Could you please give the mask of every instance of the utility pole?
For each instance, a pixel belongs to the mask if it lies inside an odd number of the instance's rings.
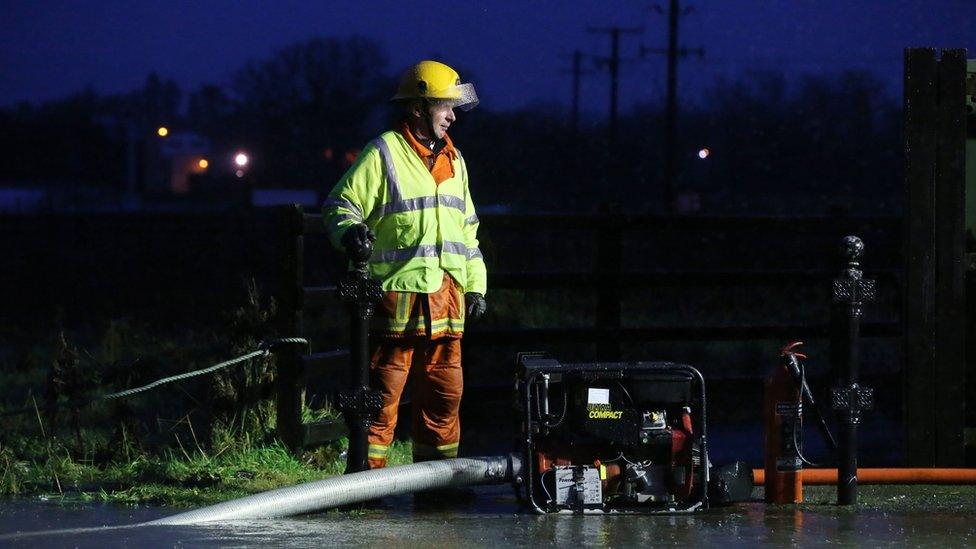
[[[580,103],[580,94],[581,76],[590,72],[582,70],[582,63],[583,53],[579,50],[575,50],[572,56],[572,70],[567,72],[572,74],[573,78],[572,87],[572,105],[571,124],[572,132],[574,136],[578,134],[579,125]]]
[[[573,92],[572,115],[572,129],[574,135],[578,134],[579,118],[579,100],[580,92],[581,70],[581,61],[582,55],[580,51],[576,49],[573,56]]]
[[[616,143],[617,135],[618,108],[617,103],[620,59],[619,52],[619,39],[621,33],[635,34],[643,32],[642,28],[637,27],[631,28],[623,28],[615,26],[607,28],[589,28],[590,33],[598,33],[609,34],[611,38],[611,57],[598,59],[598,64],[607,66],[610,74],[610,105],[608,133],[609,146],[613,149]]]
[[[665,203],[670,209],[674,201],[674,183],[676,167],[677,115],[677,55],[678,33],[678,7],[679,0],[670,0],[669,11],[669,34],[667,72],[667,97],[665,127],[666,135],[665,158]]]
[[[674,184],[676,172],[677,158],[677,75],[678,56],[683,57],[695,52],[701,59],[704,55],[704,48],[692,49],[678,48],[679,17],[694,12],[694,7],[687,7],[682,10],[679,5],[679,0],[670,0],[668,13],[669,27],[668,47],[666,50],[641,47],[640,53],[642,57],[648,53],[667,54],[667,89],[665,127],[665,144],[664,191],[665,204],[668,208],[672,207],[674,199]],[[659,6],[654,6],[655,11],[664,12]]]

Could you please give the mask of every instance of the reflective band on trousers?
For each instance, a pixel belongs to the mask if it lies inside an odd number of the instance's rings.
[[[434,336],[442,333],[446,331],[456,334],[462,334],[464,331],[464,318],[455,319],[449,318],[431,323],[429,330],[426,324],[426,317],[422,316],[415,316],[403,321],[391,319],[386,319],[386,321],[377,321],[376,325],[377,329],[390,332],[397,332],[423,334],[430,336]]]
[[[413,451],[414,455],[425,457],[457,457],[459,444],[458,442],[435,446],[415,442],[413,445]]]
[[[374,252],[369,261],[372,263],[382,263],[404,261],[408,261],[411,259],[425,257],[439,257],[441,252],[462,255],[469,259],[482,257],[480,250],[477,248],[467,248],[464,244],[459,242],[447,241],[439,245],[427,244],[406,248]],[[441,250],[439,253],[438,246]]]
[[[385,204],[381,205],[374,209],[370,216],[371,220],[378,219],[388,214],[434,208],[439,204],[443,206],[459,210],[462,214],[466,212],[465,200],[460,197],[449,195],[439,195],[419,197],[408,199],[403,199],[395,166],[387,142],[380,136],[371,142],[378,150],[385,166],[388,186],[389,201]]]
[[[384,445],[376,444],[368,444],[368,457],[375,458],[385,458],[388,452],[389,447]]]

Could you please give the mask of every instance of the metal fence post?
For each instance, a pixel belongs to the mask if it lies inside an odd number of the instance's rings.
[[[875,300],[875,280],[864,279],[859,262],[865,245],[857,236],[846,236],[842,242],[842,253],[847,259],[847,267],[833,283],[833,299],[831,335],[831,355],[834,361],[833,368],[837,384],[831,391],[832,408],[840,415],[841,434],[838,446],[838,505],[856,504],[857,496],[857,427],[861,420],[862,413],[873,408],[873,390],[859,385],[859,355],[860,321],[863,314],[863,304]]]
[[[382,397],[380,392],[370,388],[369,373],[369,325],[376,304],[382,300],[383,292],[379,282],[369,277],[367,262],[372,250],[371,245],[362,257],[351,257],[353,268],[339,285],[339,298],[347,304],[350,320],[350,388],[339,393],[339,408],[343,415],[349,431],[349,443],[345,474],[368,470],[368,428],[382,407]]]

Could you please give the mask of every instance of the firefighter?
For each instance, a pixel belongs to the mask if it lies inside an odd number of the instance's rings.
[[[469,110],[479,103],[472,83],[463,83],[452,68],[436,61],[422,61],[406,71],[392,100],[404,113],[399,125],[370,142],[331,191],[322,209],[331,244],[353,255],[372,243],[373,251],[368,264],[370,275],[381,282],[385,296],[377,311],[372,330],[379,342],[373,353],[370,366],[371,386],[381,392],[384,405],[369,431],[368,461],[370,468],[384,467],[396,424],[399,401],[406,384],[411,383],[413,450],[414,461],[456,457],[460,438],[459,407],[462,393],[461,340],[466,320],[476,320],[486,312],[486,268],[476,239],[479,224],[470,192],[465,160],[446,132],[456,120],[455,109]]]

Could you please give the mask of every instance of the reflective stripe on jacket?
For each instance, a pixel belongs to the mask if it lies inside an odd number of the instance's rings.
[[[444,271],[450,274],[466,292],[486,293],[487,281],[485,265],[478,246],[477,231],[479,224],[469,190],[466,166],[460,153],[454,161],[454,176],[436,184],[427,166],[398,132],[389,130],[365,147],[355,163],[333,188],[323,206],[324,221],[332,244],[341,250],[341,237],[352,224],[365,222],[377,236],[369,265],[370,274],[381,281],[384,290],[434,294],[441,286]]]

